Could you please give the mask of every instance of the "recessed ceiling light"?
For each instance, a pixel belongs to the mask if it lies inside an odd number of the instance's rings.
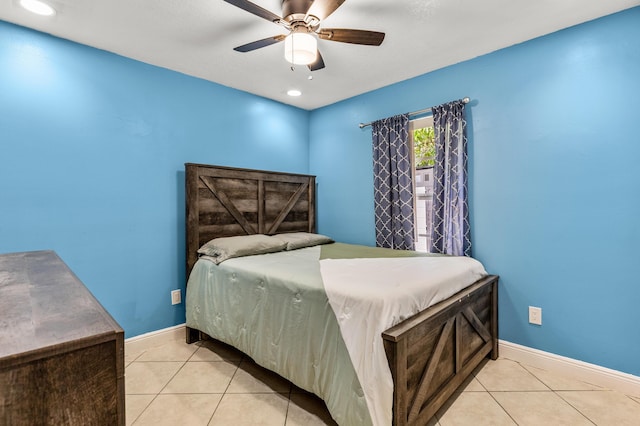
[[[299,90],[295,89],[290,89],[292,90],[288,90],[287,93],[289,96],[296,97],[301,95],[303,93]]]
[[[20,0],[20,5],[25,9],[33,13],[44,16],[53,16],[56,12],[52,7],[45,3],[38,0]]]

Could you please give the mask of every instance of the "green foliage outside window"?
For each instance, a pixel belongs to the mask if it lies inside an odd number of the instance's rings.
[[[428,166],[433,166],[435,163],[435,142],[434,127],[427,127],[414,130],[413,135],[414,144],[415,164],[416,168]]]

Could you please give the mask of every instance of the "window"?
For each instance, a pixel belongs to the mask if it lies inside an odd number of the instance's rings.
[[[410,121],[410,131],[414,152],[413,180],[414,184],[414,213],[414,224],[416,232],[415,245],[415,250],[426,252],[430,252],[431,242],[431,236],[433,197],[433,167],[435,160],[435,147],[433,123],[433,117],[426,117]]]

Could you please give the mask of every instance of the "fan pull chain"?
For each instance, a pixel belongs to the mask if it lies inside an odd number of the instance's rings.
[[[293,73],[295,70],[295,55],[294,57],[295,51],[294,45],[295,39],[296,38],[292,36],[291,41],[291,55],[292,61],[290,69]]]

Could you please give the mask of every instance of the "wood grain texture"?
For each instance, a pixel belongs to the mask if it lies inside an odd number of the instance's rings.
[[[0,255],[0,311],[2,315],[0,322],[0,424],[16,425],[57,424],[73,425],[102,424],[125,425],[124,398],[124,332],[57,255],[51,251],[41,251]]]
[[[308,175],[262,171],[187,163],[185,167],[186,171],[186,231],[187,241],[186,264],[187,278],[197,258],[197,249],[213,238],[261,233],[270,234],[289,232],[315,232],[315,177]]]
[[[394,383],[394,402],[393,425],[425,425],[487,355],[492,355],[498,339],[497,326],[497,276],[487,276],[466,289],[391,328],[383,333],[384,344],[388,357]],[[398,348],[401,344],[410,347],[405,356],[401,357]]]

